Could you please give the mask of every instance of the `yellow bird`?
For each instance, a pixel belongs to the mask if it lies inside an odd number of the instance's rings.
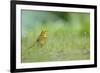
[[[47,37],[47,31],[46,30],[42,30],[39,36],[36,41],[37,43],[40,47],[43,47],[44,43],[45,44]]]
[[[47,30],[46,29],[42,29],[42,30],[37,38],[35,42],[33,42],[33,45],[28,48],[37,47],[41,47],[41,49],[46,42],[47,36]]]

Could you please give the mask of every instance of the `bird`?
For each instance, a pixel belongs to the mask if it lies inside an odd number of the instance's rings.
[[[47,36],[47,31],[46,30],[42,30],[36,40],[37,41],[32,42],[34,43],[28,48],[32,48],[34,47],[37,48],[35,47],[42,48],[46,42]]]
[[[36,41],[36,42],[38,45],[39,46],[42,48],[46,42],[47,36],[47,31],[46,30],[42,30]]]

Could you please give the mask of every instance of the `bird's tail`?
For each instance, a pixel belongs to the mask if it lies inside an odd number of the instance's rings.
[[[38,41],[35,41],[30,47],[29,45],[29,49],[34,48],[32,47],[36,48],[40,45],[36,42]]]

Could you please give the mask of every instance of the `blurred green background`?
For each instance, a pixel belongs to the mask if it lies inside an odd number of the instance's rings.
[[[80,60],[85,60],[90,59],[90,14],[88,13],[69,12],[61,12],[49,11],[45,11],[27,10],[22,10],[21,13],[21,26],[22,30],[21,37],[22,42],[20,43],[22,44],[21,49],[21,61],[25,63],[28,62],[38,62],[53,61],[57,61]],[[43,29],[45,29],[47,31],[46,36],[47,34],[46,42],[43,46],[42,48],[37,46],[38,47],[34,46],[31,45],[33,45],[37,39]],[[30,46],[32,46],[32,47],[30,49]]]

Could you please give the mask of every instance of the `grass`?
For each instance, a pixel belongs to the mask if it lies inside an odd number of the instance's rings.
[[[21,54],[21,60],[23,63],[36,62],[40,62],[55,61],[64,61],[79,60],[85,60],[90,59],[90,39],[89,35],[86,34],[85,36],[84,33],[81,33],[81,34],[77,32],[69,32],[63,31],[59,32],[59,31],[51,33],[48,30],[47,36],[48,34],[45,45],[41,48],[37,46],[32,46],[32,48],[28,48],[36,41],[36,39],[38,36],[32,33],[30,36],[29,34],[23,37],[22,38],[22,46],[21,51],[22,49]]]

